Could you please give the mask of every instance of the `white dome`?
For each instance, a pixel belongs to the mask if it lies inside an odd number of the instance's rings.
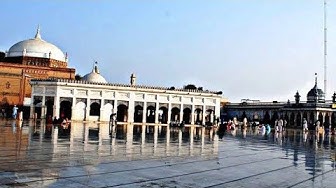
[[[98,66],[95,66],[92,71],[91,73],[85,75],[82,79],[84,81],[90,82],[103,83],[107,83],[106,79],[102,76],[101,76],[97,67]]]
[[[6,55],[6,57],[16,57],[25,56],[34,57],[45,58],[49,58],[65,62],[67,61],[67,58],[61,50],[57,47],[56,46],[41,39],[40,32],[38,28],[35,38],[21,41],[13,45],[8,51]]]

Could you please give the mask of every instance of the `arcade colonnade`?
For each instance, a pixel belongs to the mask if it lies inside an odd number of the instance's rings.
[[[333,108],[314,107],[308,108],[310,107],[302,108],[289,108],[284,106],[279,108],[269,109],[273,106],[269,106],[262,109],[260,108],[235,108],[237,109],[231,108],[228,112],[228,119],[232,119],[233,117],[237,117],[240,121],[245,117],[250,121],[259,121],[263,123],[269,123],[273,125],[276,119],[282,118],[288,122],[288,126],[297,127],[302,127],[302,123],[304,118],[305,118],[310,126],[313,126],[318,119],[324,126],[325,123],[329,125],[336,126],[336,112]]]
[[[118,84],[92,83],[83,81],[52,79],[46,80],[32,80],[32,94],[30,110],[30,114],[32,119],[34,114],[43,119],[52,117],[61,118],[66,118],[77,121],[110,121],[111,115],[115,113],[118,122],[137,123],[158,123],[167,124],[171,122],[185,122],[185,124],[201,124],[214,123],[220,114],[220,102],[221,96],[215,92],[193,90],[175,89],[171,89],[159,87],[135,86]]]

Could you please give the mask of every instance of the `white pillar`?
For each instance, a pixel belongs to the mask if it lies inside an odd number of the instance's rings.
[[[219,121],[220,121],[221,117],[220,111],[221,109],[220,103],[220,99],[216,99],[215,110],[215,115],[217,119],[218,117]],[[220,122],[216,122],[219,123],[220,123]]]
[[[35,108],[33,103],[31,103],[30,108],[30,119],[33,119],[34,117],[35,112]]]
[[[41,119],[45,119],[46,117],[46,110],[45,101],[45,97],[44,94],[42,98],[41,113]]]
[[[127,156],[131,156],[132,154],[133,137],[133,128],[134,128],[133,124],[129,124],[127,125],[126,142],[126,152]]]
[[[191,125],[194,125],[195,123],[195,112],[194,114],[195,109],[195,105],[193,104],[192,103],[191,112]],[[193,100],[194,102],[194,97]]]
[[[144,101],[143,110],[142,119],[142,123],[146,123],[147,113],[147,103],[148,102]]]
[[[55,96],[54,99],[54,104],[53,108],[54,106],[53,113],[53,117],[56,117],[58,119],[60,116],[59,112],[60,106],[60,98],[57,96]]]
[[[87,103],[85,113],[85,120],[88,121],[90,120],[90,116],[89,118],[90,114],[90,102],[91,104],[90,98],[87,98]]]
[[[141,145],[143,148],[145,144],[146,132],[146,125],[142,125],[141,140]]]
[[[159,102],[156,102],[155,111],[155,124],[158,124],[159,122]]]
[[[129,102],[128,109],[128,118],[127,122],[129,123],[133,123],[134,121],[134,117],[135,103],[134,105],[135,93],[133,92],[130,93],[129,101],[128,104]]]
[[[179,122],[182,122],[183,120],[183,112],[184,108],[183,110],[184,106],[183,108],[183,103],[181,103],[180,108],[180,115]]]
[[[71,118],[72,120],[76,120],[79,118],[75,115],[77,114],[76,111],[76,107],[75,109],[76,103],[76,99],[74,96],[72,99],[71,114]]]
[[[205,121],[206,111],[206,107],[207,106],[203,105],[202,116],[202,124],[205,125]]]
[[[169,125],[171,121],[171,110],[172,106],[170,101],[168,104],[168,115],[167,124]]]
[[[113,113],[116,113],[117,114],[117,110],[118,104],[116,99],[115,98],[113,105]],[[117,119],[117,115],[116,116]]]
[[[154,157],[156,155],[157,151],[158,136],[158,126],[155,125],[154,128],[154,145],[153,149]]]

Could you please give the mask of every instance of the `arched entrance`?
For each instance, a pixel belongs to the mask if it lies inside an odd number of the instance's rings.
[[[191,109],[189,108],[185,108],[183,111],[183,120],[185,124],[191,124]]]
[[[324,121],[323,123],[323,115],[320,111],[318,118],[319,122],[320,120],[320,125],[323,125]]]
[[[334,111],[331,116],[331,126],[333,130],[336,126],[336,116]]]
[[[279,117],[278,112],[273,112],[273,114],[271,120],[271,124],[275,124],[275,122],[278,118],[279,120]]]
[[[301,127],[302,125],[301,119],[301,115],[302,114],[298,113],[296,119],[296,125],[297,127]]]
[[[180,119],[180,109],[176,107],[175,107],[171,109],[171,121],[178,121],[179,123]]]
[[[289,122],[290,126],[295,126],[295,116],[293,112],[290,114],[290,121]]]
[[[207,111],[206,109],[205,120],[205,124],[207,125],[211,125],[213,120],[213,116],[212,118],[213,114],[213,110],[209,109]]]
[[[100,104],[97,102],[93,102],[90,106],[90,116],[100,116]]]
[[[325,129],[325,130],[329,129],[330,124],[329,119],[330,119],[329,114],[330,113],[326,113],[325,118],[324,124],[323,125]]]
[[[124,104],[120,104],[119,106],[118,104],[117,111],[117,121],[120,122],[127,122],[128,112],[128,107]]]
[[[65,118],[71,119],[71,111],[72,105],[70,101],[65,100],[61,102],[60,105],[60,118],[63,119],[67,119]]]
[[[196,126],[197,125],[201,125],[203,123],[202,119],[203,117],[203,113],[202,109],[198,108],[196,108],[194,112],[195,116],[194,118]]]
[[[244,119],[245,118],[247,118],[246,112],[244,111],[240,119],[241,123]]]
[[[146,122],[149,123],[155,123],[155,107],[153,106],[149,106],[147,107]]]
[[[264,116],[263,120],[265,124],[270,124],[271,122],[270,116],[268,111],[267,110]]]
[[[141,105],[137,105],[136,107],[135,105],[134,116],[134,122],[138,123],[142,123],[143,117],[143,107]]]
[[[163,124],[167,124],[168,122],[168,109],[165,107],[160,107],[159,110],[160,111],[159,116],[159,122],[161,122]]]
[[[287,111],[284,116],[284,119],[287,121],[285,122],[290,122],[290,121]]]
[[[315,119],[314,112],[311,112],[310,115],[309,121],[308,124],[309,122],[308,126],[310,130],[314,130],[315,129],[314,125],[315,121],[314,123]]]

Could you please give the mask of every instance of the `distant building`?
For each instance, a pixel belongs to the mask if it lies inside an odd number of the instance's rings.
[[[318,88],[317,83],[317,78],[315,78],[315,84],[313,88],[307,93],[307,101],[301,101],[299,91],[295,95],[295,102],[286,101],[288,102],[280,102],[276,101],[270,102],[262,102],[258,100],[244,100],[240,103],[228,103],[222,108],[222,112],[223,112],[221,117],[222,121],[227,121],[232,118],[237,117],[240,121],[245,117],[250,121],[256,121],[264,123],[269,123],[273,125],[276,119],[280,118],[284,119],[288,122],[288,126],[297,127],[301,127],[304,117],[308,122],[312,130],[315,122],[318,120],[324,125],[328,127],[330,125],[335,128],[336,123],[336,119],[335,115],[336,111],[336,93],[332,96],[332,100],[326,101],[324,92]]]
[[[118,122],[129,123],[155,123],[168,124],[171,122],[183,122],[186,124],[213,124],[220,115],[220,105],[222,92],[214,92],[195,89],[178,89],[173,87],[169,88],[137,85],[135,73],[130,76],[130,84],[118,84],[108,83],[105,78],[101,75],[96,64],[91,73],[84,76],[82,80],[54,79],[35,79],[30,81],[33,88],[31,106],[31,114],[36,114],[40,118],[52,117],[61,118],[68,118],[75,121],[110,121],[111,115],[116,114],[116,118]]]
[[[75,79],[75,69],[66,67],[68,66],[68,56],[62,52],[59,48],[41,38],[40,29],[38,28],[34,38],[21,41],[10,47],[8,51],[0,53],[0,107],[10,109],[10,106],[17,105],[21,106],[25,105],[30,106],[31,88],[29,81],[31,78],[54,78]]]

